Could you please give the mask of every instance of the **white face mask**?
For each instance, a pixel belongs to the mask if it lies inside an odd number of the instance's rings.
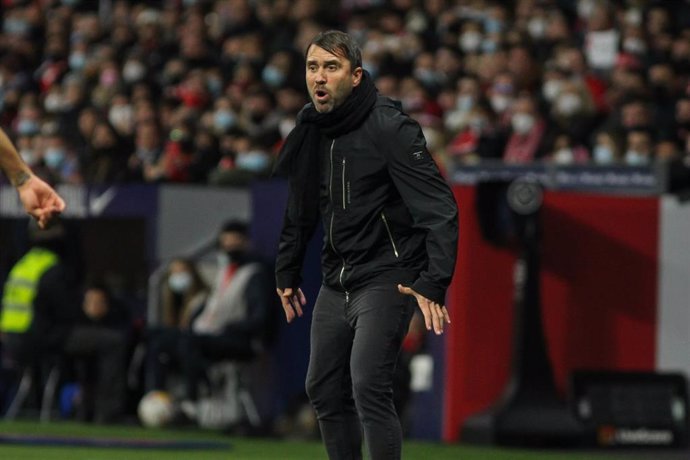
[[[527,30],[531,37],[535,39],[539,39],[543,37],[546,31],[547,24],[545,18],[532,18],[527,25]]]
[[[459,40],[459,44],[462,50],[467,53],[472,53],[478,50],[481,44],[482,40],[482,34],[478,32],[474,31],[470,31],[462,34]]]
[[[569,148],[561,148],[554,153],[553,157],[553,161],[558,164],[572,164],[574,161],[574,156],[572,150]]]
[[[501,113],[508,109],[512,103],[512,99],[510,97],[503,95],[499,94],[491,97],[490,102],[492,107],[496,112]]]
[[[171,290],[175,293],[179,294],[184,293],[190,289],[192,282],[192,277],[190,273],[186,272],[177,272],[170,274],[168,280],[168,284]]]
[[[556,108],[559,113],[563,115],[568,116],[572,115],[580,110],[582,106],[582,101],[580,97],[576,95],[571,93],[567,93],[558,98],[556,105]]]
[[[19,151],[19,153],[21,157],[27,165],[32,166],[33,166],[36,159],[36,157],[35,153],[32,149],[28,148],[24,148]]]
[[[633,150],[628,150],[625,155],[625,164],[632,166],[642,166],[650,164],[650,159],[648,155],[645,155],[637,151]]]
[[[110,109],[108,118],[110,123],[118,127],[130,127],[133,120],[133,111],[131,105],[122,105],[118,106],[115,106]]]
[[[529,114],[523,113],[517,113],[512,116],[511,120],[511,124],[514,131],[520,134],[525,134],[531,130],[535,124],[535,120],[533,116]]]
[[[601,165],[610,164],[614,162],[614,158],[612,149],[606,146],[602,145],[596,145],[593,151],[593,158],[594,162]]]
[[[561,80],[552,79],[554,80],[549,80],[544,83],[542,90],[542,94],[545,99],[550,102],[556,99],[560,92],[562,84]]]

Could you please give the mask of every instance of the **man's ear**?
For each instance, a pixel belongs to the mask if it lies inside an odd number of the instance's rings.
[[[354,87],[358,86],[361,82],[362,77],[363,75],[363,71],[362,67],[356,67],[352,73],[353,75],[353,87]]]

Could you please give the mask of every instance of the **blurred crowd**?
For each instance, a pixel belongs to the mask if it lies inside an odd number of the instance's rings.
[[[380,93],[401,100],[405,111],[421,122],[430,150],[443,170],[455,163],[492,158],[514,163],[549,161],[564,164],[580,163],[644,165],[663,160],[689,164],[690,150],[690,5],[687,1],[601,0],[342,0],[338,2],[311,0],[98,0],[1,0],[3,13],[0,37],[0,124],[12,137],[23,158],[43,177],[55,183],[169,182],[242,185],[267,175],[283,139],[294,125],[297,112],[307,101],[303,57],[307,42],[319,31],[333,27],[351,33],[363,47],[363,66],[373,75]]]

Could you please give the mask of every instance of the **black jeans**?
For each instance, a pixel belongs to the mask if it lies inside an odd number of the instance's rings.
[[[344,294],[325,287],[321,288],[314,309],[311,328],[311,350],[306,389],[319,421],[322,436],[330,459],[361,459],[362,427],[371,460],[394,460],[400,458],[402,439],[401,426],[393,404],[393,383],[396,361],[416,303],[413,297],[400,294],[395,284],[372,286],[350,293],[347,302]]]

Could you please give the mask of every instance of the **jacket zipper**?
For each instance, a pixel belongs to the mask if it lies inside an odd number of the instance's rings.
[[[332,250],[342,258],[342,265],[339,276],[339,282],[346,296],[346,307],[349,301],[349,292],[344,288],[343,278],[345,267],[345,261],[336,249],[334,245],[333,238],[334,212],[332,208],[329,230],[329,238]],[[332,206],[334,203],[332,189],[334,172],[333,153],[335,143],[335,139],[331,142],[330,153],[330,170],[329,193]],[[345,208],[345,202],[343,197],[343,208]],[[343,167],[346,161],[343,158]],[[344,170],[343,172],[343,181],[344,179]]]
[[[343,210],[346,210],[346,199],[347,195],[346,186],[346,161],[345,157],[343,157],[342,162],[342,206]]]
[[[389,226],[386,218],[383,212],[381,212],[381,214],[382,220],[387,231],[391,244],[396,258],[399,258],[399,254],[395,243]]]

